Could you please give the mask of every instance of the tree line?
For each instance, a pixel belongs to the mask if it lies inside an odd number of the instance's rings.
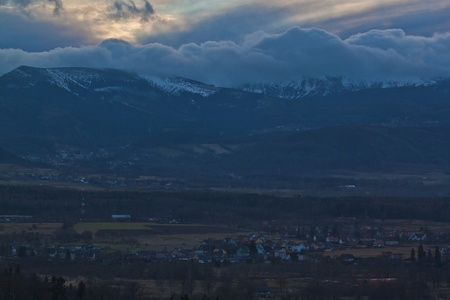
[[[83,217],[90,219],[105,219],[110,218],[112,214],[131,214],[134,219],[146,220],[150,217],[171,218],[186,222],[197,222],[223,224],[233,224],[244,227],[259,221],[272,220],[282,220],[286,222],[302,220],[316,220],[320,218],[354,217],[363,218],[392,219],[417,219],[433,221],[446,221],[450,219],[450,197],[311,197],[307,196],[283,197],[272,195],[244,193],[233,193],[206,191],[173,192],[169,191],[83,191],[68,189],[58,189],[46,187],[0,186],[0,208],[5,215],[14,214],[31,215],[35,218],[45,221],[62,221],[66,219],[80,220],[81,214],[81,202],[85,203],[85,213]]]

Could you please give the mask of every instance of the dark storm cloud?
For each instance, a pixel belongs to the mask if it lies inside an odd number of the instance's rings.
[[[154,14],[155,12],[151,4],[147,0],[143,0],[144,5],[141,9],[137,7],[134,1],[130,0],[126,2],[124,1],[116,1],[113,8],[114,12],[111,15],[112,18],[117,20],[120,19],[127,19],[135,17],[139,17],[143,21],[148,21],[150,16]]]
[[[196,17],[184,16],[187,24],[179,30],[167,32],[163,30],[158,34],[153,34],[149,36],[140,36],[138,41],[142,44],[158,42],[175,47],[179,47],[183,44],[192,42],[201,43],[211,40],[226,40],[241,41],[244,36],[258,30],[269,32],[279,32],[294,26],[321,28],[338,35],[342,38],[347,38],[351,35],[376,29],[402,28],[407,34],[426,36],[431,36],[436,32],[447,32],[450,28],[450,5],[441,0],[433,0],[431,5],[413,3],[406,1],[388,3],[377,5],[370,9],[355,10],[347,13],[333,13],[333,7],[339,6],[331,1],[301,1],[295,6],[278,5],[269,6],[263,3],[252,3],[248,5],[238,5],[200,18]],[[317,13],[321,17],[307,17],[311,14]],[[323,11],[323,15],[316,12]]]
[[[288,13],[287,8],[283,7],[268,7],[256,4],[244,5],[198,20],[194,18],[188,20],[188,25],[180,30],[169,32],[164,31],[158,34],[153,34],[150,36],[142,36],[138,41],[142,44],[146,44],[156,42],[175,47],[179,47],[184,44],[191,43],[196,43],[198,44],[214,40],[225,40],[242,41],[247,35],[259,30],[268,32],[281,31],[289,28],[276,25],[280,19],[284,19]]]
[[[35,1],[33,0],[0,0],[0,5],[10,5],[18,7],[26,7]]]
[[[61,0],[48,0],[48,2],[53,4],[54,6],[54,11],[53,11],[55,15],[58,15],[63,9],[63,4]]]
[[[280,82],[314,77],[335,76],[342,76],[351,80],[426,80],[441,77],[450,77],[450,34],[437,34],[431,37],[410,36],[399,30],[378,30],[352,36],[345,40],[334,34],[318,29],[305,29],[294,27],[280,34],[269,34],[259,31],[247,36],[241,44],[231,41],[210,41],[199,44],[189,43],[176,48],[154,42],[143,46],[135,46],[120,40],[106,40],[98,46],[75,48],[62,48],[40,53],[29,53],[18,50],[0,50],[0,74],[20,65],[28,65],[44,67],[71,66],[106,67],[130,70],[147,75],[159,75],[163,76],[178,75],[221,86],[234,86],[249,82]]]
[[[322,21],[312,22],[305,24],[309,27],[316,27],[331,31],[338,34],[342,38],[347,38],[352,35],[374,29],[385,29],[400,28],[410,35],[431,36],[435,33],[444,33],[449,31],[450,27],[450,6],[442,7],[437,9],[409,11],[406,13],[397,13],[402,10],[402,6],[398,5],[389,9],[381,8],[348,16],[327,19]]]
[[[14,6],[20,8],[25,8],[32,4],[33,3],[42,2],[38,0],[0,0],[0,6],[5,5],[9,5]],[[54,10],[53,11],[55,15],[59,14],[63,9],[63,4],[61,0],[47,0],[47,2],[52,4],[54,6]]]

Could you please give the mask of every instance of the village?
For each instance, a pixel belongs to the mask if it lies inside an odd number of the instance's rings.
[[[450,285],[450,226],[440,218],[447,202],[442,201],[442,209],[431,211],[420,205],[425,200],[419,199],[412,205],[404,206],[404,200],[381,198],[373,200],[304,197],[298,196],[290,198],[271,195],[192,192],[181,193],[166,190],[150,192],[64,190],[35,187],[28,190],[5,187],[3,191],[5,214],[0,216],[0,263],[6,274],[0,277],[0,283],[39,284],[41,294],[60,292],[47,287],[47,281],[64,282],[68,299],[77,299],[78,287],[88,286],[84,299],[185,299],[257,299],[268,297],[278,299],[357,299],[400,299],[417,299],[448,294],[446,283]],[[408,219],[390,218],[403,210],[416,208]],[[140,293],[141,297],[130,297],[131,291]],[[21,279],[13,279],[20,269]],[[389,298],[386,293],[395,294],[397,298]],[[45,197],[45,202],[36,200]]]
[[[273,263],[277,261],[308,261],[319,256],[332,258],[346,262],[352,262],[359,256],[366,257],[377,254],[408,262],[418,258],[412,257],[411,251],[418,253],[419,244],[428,257],[434,257],[437,249],[442,256],[443,261],[449,261],[450,253],[450,234],[443,231],[432,231],[422,227],[417,231],[371,229],[367,229],[355,222],[350,226],[335,225],[331,226],[292,227],[281,226],[285,230],[261,234],[255,233],[241,234],[237,236],[211,237],[201,241],[199,247],[187,248],[182,245],[168,249],[166,245],[162,250],[159,245],[151,242],[153,236],[149,236],[145,244],[139,244],[138,239],[146,234],[141,232],[137,237],[131,232],[131,236],[123,236],[119,238],[115,235],[102,232],[94,233],[88,230],[77,233],[71,228],[60,229],[55,232],[55,239],[44,238],[45,243],[39,238],[39,234],[32,232],[38,225],[31,225],[30,234],[24,231],[20,234],[28,236],[27,240],[36,242],[23,244],[12,241],[10,235],[6,235],[11,242],[1,242],[0,255],[4,257],[44,257],[49,260],[90,261],[105,264],[122,263],[126,261],[161,262],[176,261],[192,261],[200,263],[230,264],[243,263]],[[168,220],[167,222],[180,226],[176,220]],[[120,245],[121,251],[113,245]],[[64,243],[65,239],[69,239],[70,243]],[[116,215],[112,217],[130,217]],[[63,240],[58,242],[58,236]],[[14,235],[20,236],[19,232]]]
[[[269,267],[271,271],[291,265],[294,269],[300,266],[308,277],[321,276],[325,290],[331,285],[344,285],[353,292],[361,287],[361,279],[353,278],[335,282],[331,274],[325,275],[319,270],[326,270],[328,264],[332,270],[337,263],[343,270],[364,269],[374,264],[379,268],[383,266],[388,270],[392,267],[409,269],[413,266],[447,269],[450,259],[450,236],[447,232],[430,230],[426,227],[415,231],[376,228],[371,229],[363,224],[357,225],[355,220],[345,219],[347,225],[337,224],[330,226],[276,227],[285,229],[275,232],[238,234],[233,236],[210,237],[199,242],[199,247],[191,247],[183,243],[177,247],[169,248],[150,243],[141,244],[142,236],[121,236],[89,231],[76,232],[75,228],[86,228],[76,226],[56,229],[52,236],[41,235],[36,232],[40,227],[44,228],[46,224],[15,223],[29,226],[27,230],[13,233],[4,231],[1,235],[0,255],[4,263],[30,270],[34,268],[46,272],[50,272],[64,268],[69,280],[79,283],[85,276],[76,275],[80,270],[95,277],[104,277],[108,273],[115,278],[125,276],[131,279],[150,278],[154,280],[159,299],[168,293],[175,291],[188,294],[194,299],[203,299],[205,292],[204,284],[208,281],[208,276],[202,273],[212,274],[217,285],[227,273],[252,266],[254,272],[256,266]],[[277,298],[295,291],[301,282],[312,284],[312,279],[304,279],[288,284],[292,271],[285,271],[284,275],[263,280],[255,275],[254,286],[256,298]],[[365,271],[364,282],[396,282],[397,278],[392,271],[380,271]],[[26,220],[28,216],[11,216],[9,221],[0,215],[1,225]],[[111,222],[117,227],[129,228],[133,222]],[[184,226],[175,220],[167,220],[165,226]],[[279,289],[280,280],[284,280],[287,288]],[[154,293],[155,287],[145,287],[147,293]],[[181,288],[176,285],[177,280],[184,283]],[[183,282],[191,280],[191,288]],[[195,292],[204,295],[195,297]],[[129,216],[115,215],[121,218]],[[194,280],[198,284],[194,288]]]

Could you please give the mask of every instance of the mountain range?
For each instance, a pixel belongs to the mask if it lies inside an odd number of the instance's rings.
[[[22,66],[0,77],[0,163],[38,162],[68,172],[81,172],[165,176],[178,178],[211,177],[252,178],[260,176],[298,176],[314,172],[357,171],[374,172],[416,170],[447,170],[450,166],[450,80],[381,82],[357,82],[334,77],[285,83],[251,83],[235,88],[222,88],[179,77],[162,78],[154,76],[143,76],[119,70],[80,68],[62,68],[44,69]]]

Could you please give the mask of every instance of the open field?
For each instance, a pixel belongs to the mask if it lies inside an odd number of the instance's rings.
[[[344,250],[339,250],[327,252],[322,253],[325,256],[329,256],[332,258],[337,258],[343,254],[352,254],[354,257],[361,258],[378,257],[387,252],[391,252],[394,254],[402,254],[404,259],[410,257],[412,247],[416,250],[420,244],[410,244],[412,245],[389,246],[381,248],[369,248],[357,249],[359,248]]]
[[[190,249],[196,249],[201,245],[209,238],[214,238],[219,240],[234,235],[230,233],[231,234],[216,234],[212,235],[208,234],[189,234],[167,235],[143,235],[130,237],[132,241],[137,244],[128,244],[124,243],[131,240],[125,237],[115,238],[109,238],[105,241],[93,242],[94,245],[100,247],[108,248],[113,251],[125,251],[132,250],[130,251],[149,250],[159,251],[163,249],[173,249],[177,248]]]
[[[39,233],[43,235],[53,235],[56,230],[61,228],[62,223],[17,223],[12,222],[8,223],[1,223],[0,226],[1,229],[0,234],[8,234],[26,232],[32,233],[33,232]]]
[[[283,197],[289,197],[299,195],[300,195],[305,191],[302,189],[278,189],[256,188],[243,188],[239,187],[235,188],[229,187],[226,188],[219,187],[215,188],[210,188],[211,191],[230,193],[240,194],[245,193],[250,194],[273,195],[275,195]]]
[[[228,233],[235,233],[237,230],[228,228],[216,226],[211,226],[199,224],[164,224],[140,222],[80,222],[75,225],[74,229],[79,232],[87,230],[96,233],[100,231],[105,232],[118,232],[122,231],[126,233],[126,235],[131,235],[135,232],[151,234],[169,235],[186,234],[205,234]]]
[[[105,190],[105,188],[92,185],[75,182],[56,181],[42,180],[18,180],[20,179],[15,180],[11,179],[12,180],[6,180],[2,179],[4,180],[0,180],[0,185],[13,186],[27,186],[29,187],[42,186],[61,189],[85,190],[94,191],[100,191]]]
[[[438,222],[426,222],[419,220],[413,220],[405,221],[397,220],[393,220],[389,222],[388,221],[388,226],[391,226],[395,228],[403,228],[403,230],[412,231],[416,231],[420,230],[421,227],[430,231],[444,231],[448,232],[450,229],[450,223]]]
[[[208,233],[200,234],[197,233],[185,234],[163,235],[145,236],[136,237],[136,240],[147,249],[152,250],[160,250],[165,248],[170,249],[179,248],[190,249],[197,248],[204,243],[204,241],[210,238],[214,238],[218,240],[225,238],[230,236],[235,237],[242,234],[248,234],[248,232],[241,231],[243,232],[230,232],[226,233],[206,234]]]
[[[236,236],[242,234],[249,234],[245,230],[214,226],[210,226],[198,224],[164,224],[141,222],[79,222],[73,228],[79,233],[86,231],[92,231],[95,235],[94,244],[98,246],[112,248],[110,249],[121,251],[131,247],[123,243],[124,240],[131,239],[138,245],[133,245],[146,250],[160,250],[164,248],[171,249],[181,247],[189,249],[199,247],[205,239],[212,238],[221,239],[230,236]]]
[[[385,229],[396,230],[400,231],[413,232],[418,232],[422,229],[423,230],[428,230],[432,232],[437,232],[441,231],[448,232],[450,231],[450,223],[430,221],[418,220],[413,219],[411,220],[392,220],[374,220],[371,222],[369,222],[361,228],[367,228],[365,227],[374,228],[381,227]]]
[[[148,227],[145,226],[151,223],[141,222],[80,222],[74,225],[74,229],[80,232],[87,230],[89,230],[95,233],[100,230],[152,230]]]

